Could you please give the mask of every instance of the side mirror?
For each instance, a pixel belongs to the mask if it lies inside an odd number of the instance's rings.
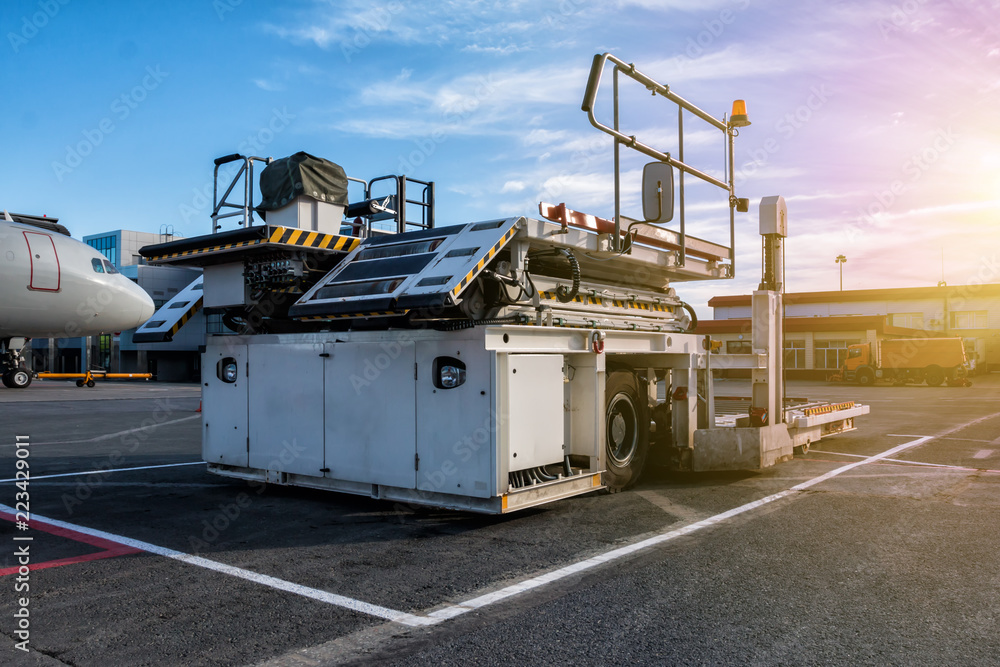
[[[642,191],[643,211],[643,216],[646,222],[657,223],[664,223],[672,221],[674,205],[673,170],[670,164],[663,162],[653,162],[645,165],[643,171]]]

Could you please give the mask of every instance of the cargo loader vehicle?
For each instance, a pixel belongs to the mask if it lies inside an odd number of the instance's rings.
[[[677,295],[676,283],[733,278],[736,213],[749,211],[749,201],[735,196],[732,147],[739,128],[749,125],[742,100],[727,119],[714,117],[611,54],[595,56],[582,107],[594,126],[613,137],[615,212],[611,220],[542,202],[537,217],[507,216],[444,227],[434,225],[434,184],[396,175],[363,182],[333,163],[303,153],[277,160],[235,155],[219,159],[241,164],[232,185],[216,198],[210,234],[142,248],[149,263],[203,266],[197,288],[168,302],[136,335],[136,340],[167,340],[191,307],[221,314],[233,334],[209,334],[203,355],[203,456],[210,472],[227,477],[358,494],[405,503],[500,514],[598,490],[622,491],[635,483],[652,455],[677,470],[758,470],[785,460],[824,436],[849,431],[869,407],[853,403],[785,405],[782,377],[781,287],[788,212],[782,197],[766,197],[758,207],[764,259],[763,280],[753,299],[753,354],[719,355],[710,337],[693,333],[696,312]],[[666,153],[620,131],[618,81],[625,76],[667,102],[678,117],[677,153]],[[708,241],[688,234],[684,202],[686,176],[716,187],[729,212],[728,241]],[[712,370],[724,367],[752,368],[752,395],[745,415],[716,415]],[[721,177],[684,160],[684,120],[718,133],[726,158]],[[622,215],[619,159],[622,146],[653,158],[644,170],[641,219]],[[594,102],[609,63],[614,82],[612,126],[597,120]],[[261,203],[253,204],[246,180],[261,161]],[[680,201],[678,228],[666,227],[674,215],[675,179]],[[221,231],[224,216],[238,218],[237,229]],[[359,202],[348,202],[348,187],[361,191]]]

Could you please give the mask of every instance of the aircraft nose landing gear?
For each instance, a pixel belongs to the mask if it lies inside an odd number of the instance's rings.
[[[23,362],[22,351],[30,339],[24,338],[8,338],[0,341],[0,372],[3,385],[9,388],[24,388],[31,384],[33,373],[24,367]]]

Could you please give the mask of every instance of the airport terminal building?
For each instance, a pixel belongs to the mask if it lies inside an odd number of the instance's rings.
[[[1000,371],[1000,284],[789,293],[785,295],[785,365],[790,378],[823,379],[842,365],[849,345],[887,338],[935,337],[961,337],[965,343],[967,358],[975,362],[976,372]],[[723,351],[730,353],[749,353],[751,349],[751,295],[715,296],[708,303],[714,310],[714,320],[700,322],[697,331],[723,342]]]

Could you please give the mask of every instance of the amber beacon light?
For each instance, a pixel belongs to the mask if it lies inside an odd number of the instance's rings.
[[[745,127],[751,124],[747,115],[745,100],[739,99],[733,102],[732,112],[729,121],[729,125],[733,127]]]

